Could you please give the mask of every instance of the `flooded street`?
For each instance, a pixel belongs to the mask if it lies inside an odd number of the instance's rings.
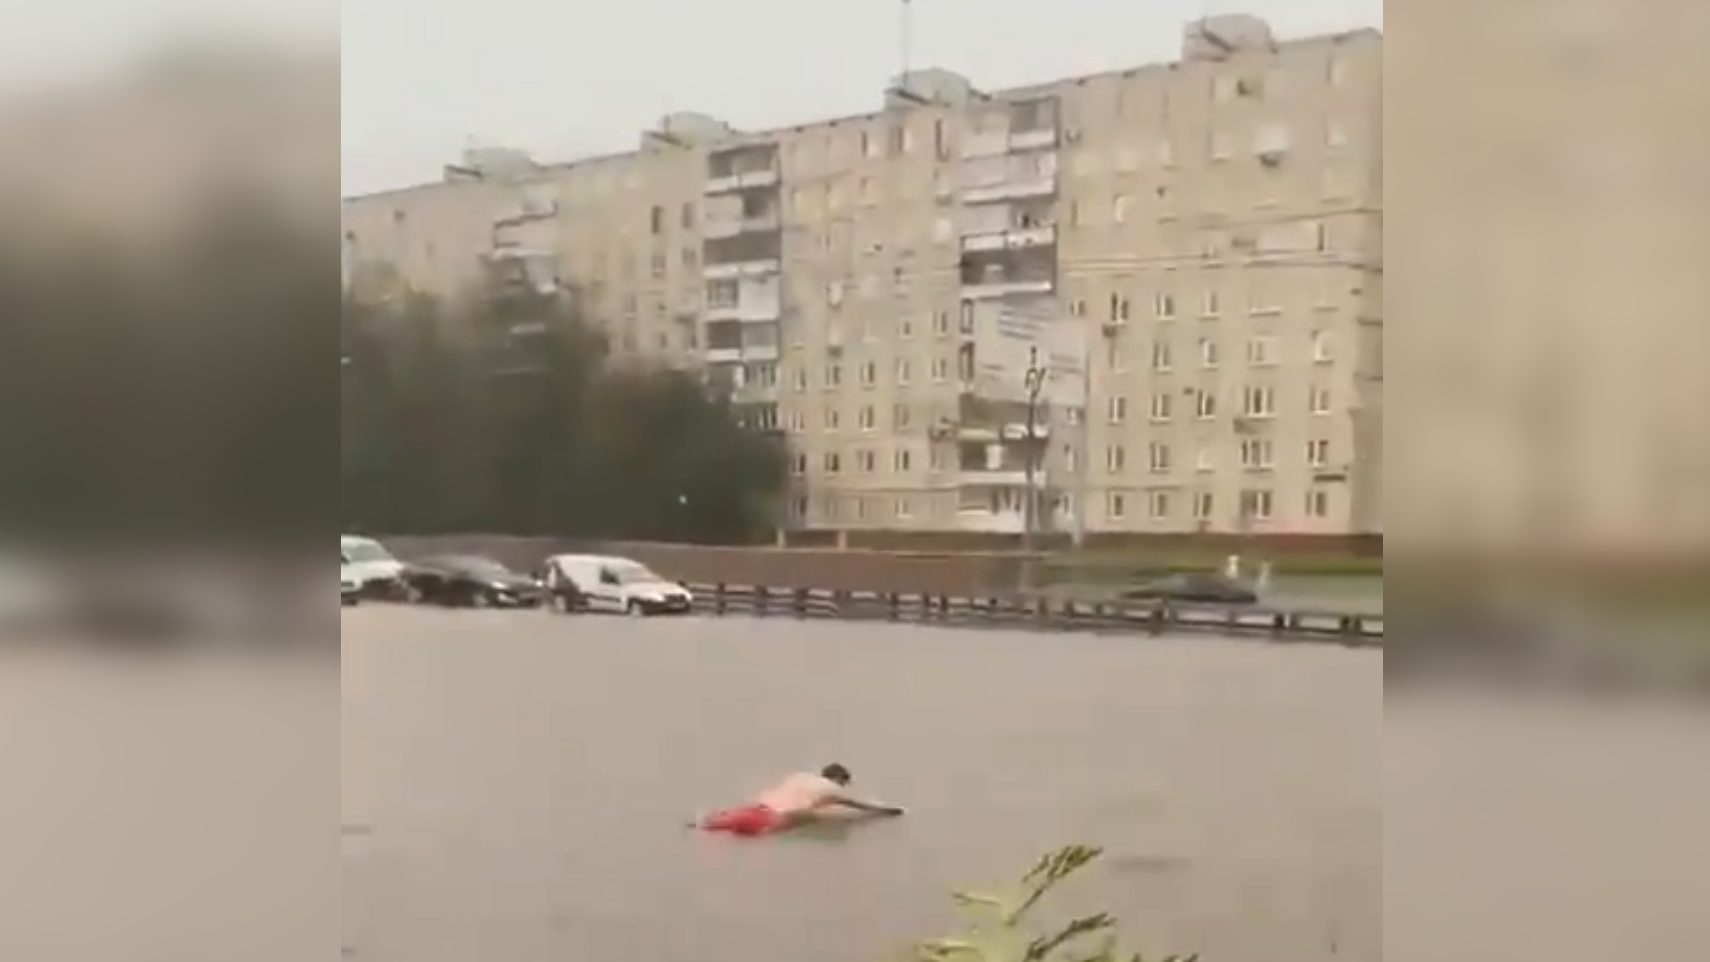
[[[343,836],[346,957],[383,962],[602,959],[858,962],[892,959],[914,939],[944,934],[952,919],[948,891],[1012,881],[1043,851],[1074,841],[1106,847],[1105,857],[1062,893],[1062,911],[1111,909],[1135,950],[1193,952],[1224,962],[1381,958],[1382,912],[1382,655],[1327,646],[741,619],[636,620],[523,612],[453,612],[369,604],[343,614]],[[695,813],[741,800],[781,772],[836,761],[851,767],[857,789],[909,808],[907,818],[835,831],[749,842],[685,831]]]

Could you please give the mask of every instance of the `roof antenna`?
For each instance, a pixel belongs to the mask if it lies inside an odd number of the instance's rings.
[[[912,65],[911,32],[912,4],[909,0],[900,0],[899,39],[901,66],[898,87],[906,91],[910,85],[910,74]]]

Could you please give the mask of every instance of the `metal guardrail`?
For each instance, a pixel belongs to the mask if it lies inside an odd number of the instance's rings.
[[[1383,616],[1379,614],[1269,608],[1265,606],[1167,602],[1059,602],[1011,597],[978,597],[717,584],[690,584],[695,611],[707,614],[880,621],[971,626],[1006,626],[1069,631],[1125,631],[1157,635],[1169,632],[1203,632],[1266,637],[1279,641],[1325,641],[1351,646],[1380,646],[1383,638]]]

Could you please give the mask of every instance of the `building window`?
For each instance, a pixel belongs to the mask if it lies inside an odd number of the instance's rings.
[[[1217,396],[1213,391],[1202,389],[1196,392],[1196,417],[1200,420],[1210,420],[1215,419],[1217,412]]]
[[[1065,444],[1062,449],[1063,461],[1066,470],[1070,472],[1074,472],[1078,470],[1078,453],[1076,448],[1070,444]]]
[[[809,514],[810,504],[809,498],[805,496],[801,496],[794,499],[792,506],[792,510],[795,520],[800,521],[804,521]]]
[[[681,205],[680,220],[681,226],[685,229],[689,229],[693,227],[695,222],[695,208],[693,202],[686,202]]]
[[[911,318],[905,316],[899,319],[899,338],[906,339],[912,338],[914,331],[914,326]]]
[[[660,279],[664,277],[666,272],[666,256],[662,253],[654,253],[650,259],[650,268],[651,276],[655,279]]]
[[[823,413],[823,417],[825,430],[829,432],[836,432],[840,427],[840,413],[838,409],[834,407],[827,407]]]
[[[1329,491],[1322,489],[1312,489],[1306,495],[1306,513],[1310,517],[1323,519],[1329,516]]]
[[[859,429],[863,432],[873,432],[876,428],[876,414],[873,405],[865,405],[861,407],[858,416],[858,423]]]
[[[824,456],[823,460],[824,472],[829,475],[834,475],[840,473],[841,467],[840,456],[838,452],[827,452]]]
[[[1152,346],[1152,366],[1154,371],[1161,372],[1167,372],[1173,370],[1173,352],[1170,342],[1163,340],[1155,340]]]
[[[1214,318],[1220,315],[1220,301],[1219,292],[1214,289],[1209,289],[1203,292],[1202,299],[1201,317]]]
[[[1214,161],[1226,161],[1233,155],[1232,138],[1226,131],[1216,131],[1211,134],[1210,151],[1210,159]]]
[[[1329,463],[1329,439],[1312,439],[1307,442],[1307,460],[1310,467],[1315,468],[1326,468]]]
[[[893,459],[894,470],[898,473],[906,473],[910,471],[912,466],[911,450],[907,448],[899,448],[894,452]]]
[[[933,359],[932,366],[932,378],[935,383],[944,383],[948,381],[949,377],[949,363],[947,358],[940,357]]]
[[[1330,85],[1338,87],[1344,85],[1348,77],[1349,69],[1347,61],[1340,57],[1332,57],[1329,61],[1327,68],[1327,78]]]
[[[1201,338],[1198,343],[1201,367],[1207,369],[1216,369],[1219,364],[1219,357],[1218,342],[1212,338]]]
[[[1108,420],[1111,425],[1118,425],[1125,423],[1127,415],[1127,401],[1126,396],[1112,396],[1108,402]]]
[[[895,502],[894,509],[895,517],[900,520],[906,520],[912,518],[913,514],[913,509],[911,500],[907,498],[898,498]]]
[[[863,497],[855,498],[856,521],[863,521],[867,520],[868,514],[869,499]]]
[[[1113,372],[1122,372],[1124,368],[1124,357],[1121,345],[1114,341],[1109,341],[1107,345],[1107,367]]]
[[[1169,492],[1163,491],[1154,491],[1149,493],[1149,507],[1150,515],[1153,520],[1163,520],[1169,518],[1171,503]]]
[[[1330,248],[1329,228],[1327,223],[1323,221],[1315,221],[1313,227],[1315,250],[1319,252],[1328,252]]]
[[[1125,517],[1126,512],[1125,497],[1123,493],[1117,492],[1112,492],[1107,495],[1107,516],[1113,519],[1121,519]]]
[[[1071,317],[1078,318],[1084,318],[1086,313],[1086,301],[1081,298],[1077,298],[1070,301],[1069,306],[1069,313]]]
[[[793,456],[792,472],[796,475],[800,476],[807,474],[808,457],[806,453],[798,453]]]
[[[900,386],[906,386],[910,384],[911,374],[911,366],[908,358],[899,358],[895,364],[895,375],[896,383]]]
[[[1246,416],[1257,418],[1267,418],[1275,415],[1275,393],[1274,388],[1269,386],[1255,387],[1250,386],[1244,389],[1243,411]]]
[[[906,429],[910,426],[911,418],[911,409],[909,405],[900,403],[894,405],[893,410],[893,422],[895,429],[900,430]]]
[[[1169,422],[1172,418],[1172,406],[1173,396],[1167,392],[1157,392],[1152,395],[1150,411],[1151,420],[1155,422]]]
[[[940,447],[934,447],[929,449],[929,463],[931,471],[938,472],[945,470],[948,453],[947,449]]]
[[[1171,449],[1169,445],[1161,442],[1152,442],[1149,446],[1149,471],[1153,474],[1168,474],[1171,470]]]
[[[1077,426],[1081,424],[1083,419],[1083,409],[1077,406],[1070,406],[1065,409],[1065,421],[1070,426]]]
[[[826,372],[826,386],[828,389],[840,387],[842,382],[841,373],[841,365],[837,364],[832,364],[827,367]]]
[[[1214,500],[1213,493],[1208,491],[1203,491],[1195,493],[1193,506],[1194,518],[1200,521],[1206,521],[1212,518],[1214,510]]]
[[[1112,208],[1112,219],[1114,223],[1121,224],[1126,222],[1132,205],[1132,199],[1127,195],[1118,195],[1113,199]]]
[[[806,369],[796,369],[794,373],[794,390],[798,393],[802,393],[806,391],[808,387],[809,376]]]
[[[1173,319],[1176,313],[1174,296],[1166,292],[1156,292],[1154,301],[1155,315],[1160,319]]]
[[[659,235],[663,232],[664,214],[664,208],[656,205],[650,209],[650,232],[654,235]]]
[[[1114,474],[1121,473],[1125,468],[1125,451],[1122,445],[1112,445],[1107,447],[1107,472]]]
[[[1256,336],[1249,339],[1247,347],[1247,358],[1249,365],[1258,367],[1275,365],[1275,338],[1270,336]]]
[[[1312,355],[1314,362],[1321,363],[1330,363],[1333,359],[1332,340],[1326,331],[1316,330],[1311,333]]]
[[[1269,469],[1273,467],[1273,453],[1271,440],[1262,438],[1258,439],[1249,438],[1242,441],[1240,445],[1241,466],[1251,469]]]
[[[960,305],[959,322],[959,329],[962,334],[973,334],[975,329],[975,322],[974,305],[972,301],[962,301]]]
[[[876,383],[876,362],[870,360],[863,363],[860,372],[860,379],[863,387],[873,387]]]
[[[1331,413],[1331,391],[1328,387],[1313,386],[1310,391],[1309,411],[1315,415],[1325,415]]]
[[[949,146],[943,119],[934,120],[934,149],[935,155],[939,160],[949,159]]]
[[[869,449],[861,449],[858,453],[857,458],[860,471],[867,473],[873,473],[876,469],[876,457],[873,451]]]
[[[1272,492],[1268,489],[1250,489],[1241,491],[1241,514],[1243,518],[1255,520],[1268,520],[1272,515]]]
[[[945,311],[939,311],[934,313],[934,332],[939,336],[947,336],[949,333],[949,314]]]
[[[1196,470],[1203,473],[1209,473],[1215,470],[1214,454],[1212,448],[1205,446],[1200,446],[1196,452]]]

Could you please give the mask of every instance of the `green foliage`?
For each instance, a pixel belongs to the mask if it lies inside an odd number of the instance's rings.
[[[1103,850],[1074,844],[1044,856],[1025,874],[1016,890],[1002,895],[959,892],[952,897],[968,916],[967,928],[961,935],[924,942],[916,948],[916,962],[1147,962],[1141,953],[1125,954],[1118,949],[1113,917],[1103,912],[1079,917],[1046,934],[1033,934],[1026,924],[1039,901],[1058,884],[1097,858]],[[1197,962],[1198,955],[1163,957],[1159,962]],[[1090,940],[1096,947],[1076,949]]]
[[[382,307],[351,301],[344,306],[345,372],[342,475],[345,527],[394,534],[486,533],[723,542],[747,542],[769,534],[784,476],[784,453],[777,439],[743,429],[724,400],[710,396],[697,379],[682,371],[611,363],[604,339],[577,316],[571,298],[499,290],[465,304],[449,305],[419,297]]]

